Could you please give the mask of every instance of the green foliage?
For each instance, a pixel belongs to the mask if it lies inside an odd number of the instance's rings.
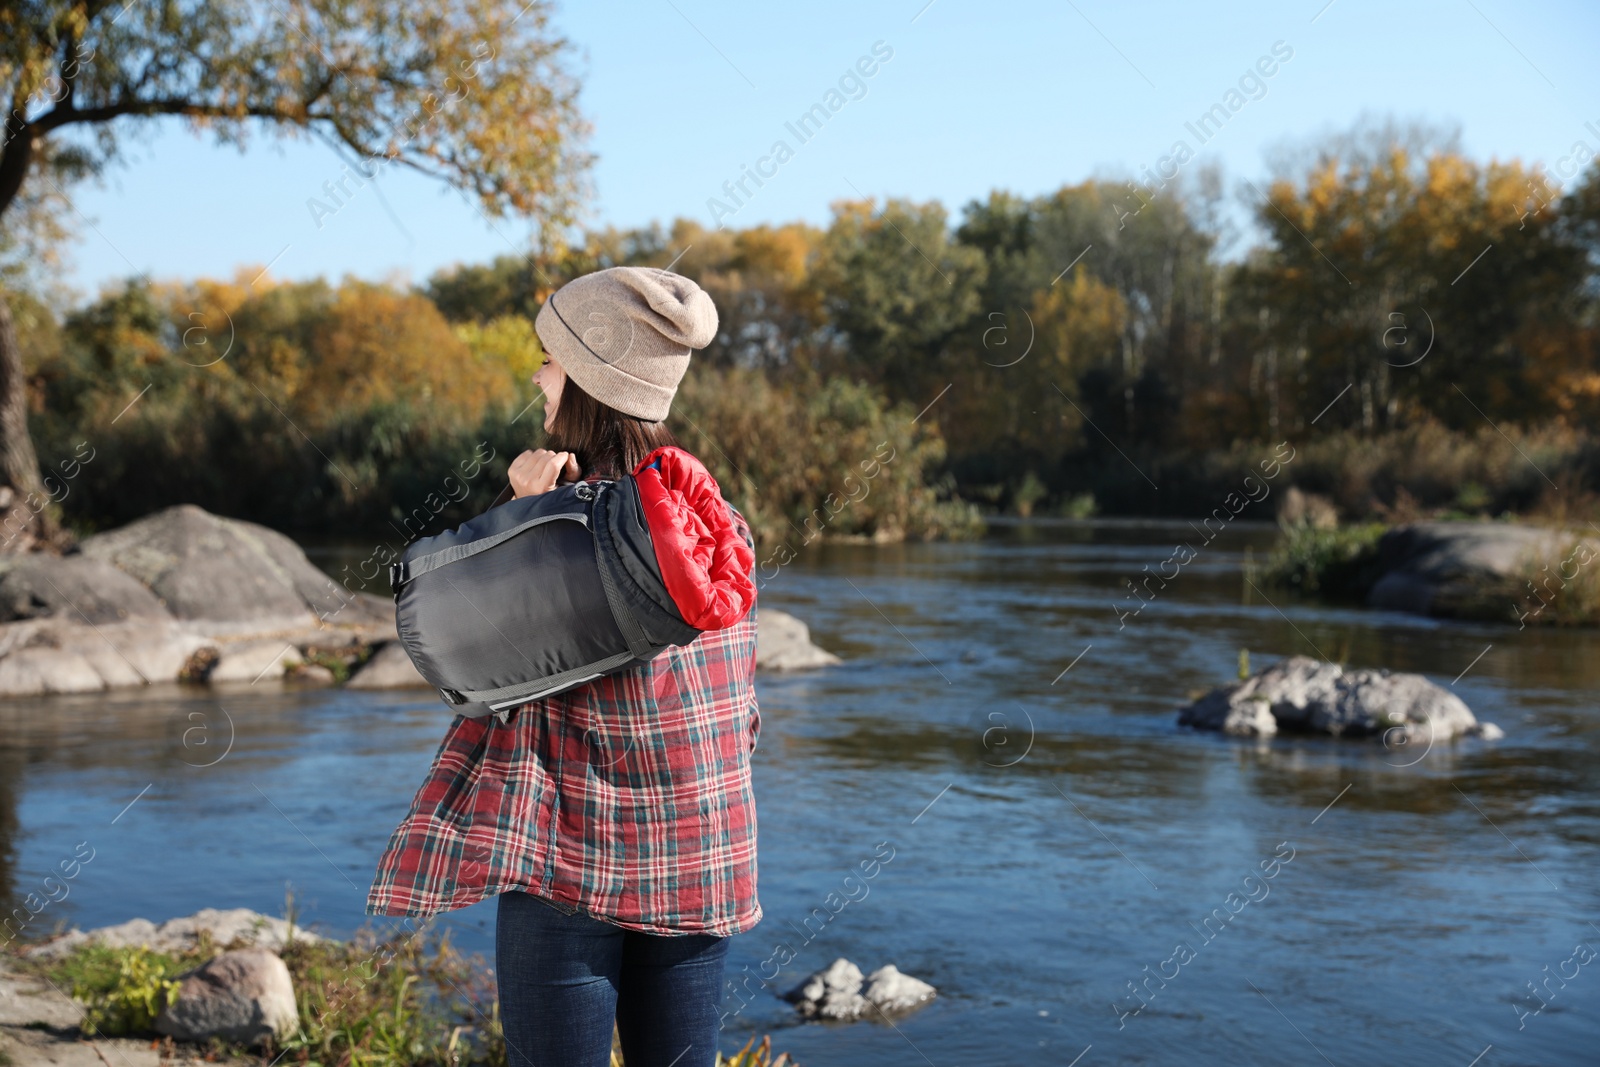
[[[327,668],[332,673],[337,684],[342,685],[362,666],[370,659],[373,653],[373,646],[367,645],[348,646],[306,649],[305,662]]]
[[[551,27],[551,6],[543,0],[511,7],[496,0],[464,0],[441,7],[398,5],[377,0],[305,0],[280,19],[263,19],[257,5],[240,0],[172,0],[159,4],[117,8],[102,3],[7,4],[0,12],[0,77],[7,113],[28,117],[8,132],[6,150],[26,154],[33,144],[67,130],[90,173],[119,157],[122,138],[143,119],[171,116],[225,144],[241,145],[257,130],[288,137],[318,135],[338,144],[360,163],[341,169],[331,154],[321,214],[311,211],[319,228],[388,166],[400,165],[438,176],[467,193],[490,215],[513,213],[533,218],[548,238],[560,234],[583,197],[590,158],[582,146],[588,128],[577,108],[578,84],[570,70],[571,48]]]
[[[875,389],[836,378],[808,390],[781,390],[759,371],[733,369],[721,372],[706,368],[693,375],[680,390],[673,421],[682,441],[706,463],[762,541],[783,541],[797,548],[820,537],[858,536],[874,540],[897,540],[903,537],[968,536],[980,527],[971,506],[943,498],[928,483],[930,474],[943,457],[944,444],[931,420],[919,420],[907,404],[891,408]]]
[[[295,981],[302,1030],[283,1045],[287,1062],[330,1064],[359,1063],[373,1067],[455,1067],[468,1064],[502,1065],[506,1061],[492,974],[477,959],[464,957],[451,946],[447,935],[436,939],[417,936],[377,940],[366,936],[344,943],[296,941],[282,953]]]
[[[281,1044],[251,1052],[217,1043],[213,1053],[242,1062],[259,1054],[261,1062],[326,1067],[342,1064],[366,1067],[504,1067],[506,1057],[494,976],[481,958],[462,956],[447,937],[402,934],[380,939],[365,930],[347,942],[295,939],[281,951],[296,989],[300,1031]],[[205,941],[190,952],[175,954],[85,944],[49,962],[19,961],[19,966],[40,971],[57,984],[70,986],[89,1009],[86,1032],[113,1035],[149,1032],[156,1014],[178,986],[171,978],[212,958],[220,947]],[[756,1045],[753,1040],[731,1059],[719,1055],[718,1063],[733,1067],[794,1067],[787,1055],[772,1057],[770,1037]],[[621,1067],[621,1055],[614,1052],[612,1063]]]
[[[100,945],[80,949],[68,970],[74,997],[85,1005],[83,1028],[86,1033],[118,1036],[150,1032],[161,1010],[178,996],[179,983],[174,978],[185,969],[182,962],[170,955],[141,947],[106,948]]]
[[[1035,505],[1047,495],[1047,488],[1034,471],[1028,470],[1021,484],[1015,491],[1012,498],[1013,506],[1019,516],[1028,517],[1033,513]]]
[[[1237,677],[1241,681],[1249,680],[1250,674],[1250,662],[1248,649],[1241,648],[1239,652],[1238,659]]]
[[[1236,263],[1218,261],[1220,176],[1203,170],[1154,194],[1127,182],[1087,181],[1030,199],[998,191],[951,220],[939,203],[841,201],[828,224],[708,230],[694,221],[591,232],[538,253],[443,271],[415,293],[362,283],[127,285],[56,322],[18,301],[41,457],[50,468],[83,442],[97,451],[61,507],[83,529],[123,521],[178,499],[294,531],[374,532],[403,524],[480,443],[497,457],[466,497],[429,512],[434,530],[481,510],[499,493],[505,463],[542,439],[528,375],[542,353],[531,324],[548,292],[578,274],[615,265],[674,266],[706,287],[719,308],[720,334],[693,362],[674,409],[673,428],[713,469],[765,538],[953,536],[976,526],[961,497],[1026,514],[1208,514],[1279,441],[1297,448],[1292,483],[1330,498],[1348,520],[1535,512],[1600,518],[1600,285],[1600,165],[1572,184],[1568,197],[1537,202],[1538,176],[1516,163],[1477,163],[1443,142],[1338,138],[1271,187],[1262,244]],[[1450,328],[1450,360],[1428,352],[1422,310]],[[1492,246],[1457,286],[1439,282],[1440,265]]]
[[[34,388],[42,400],[33,422],[42,462],[67,488],[60,502],[69,521],[88,529],[125,522],[170,503],[185,502],[285,529],[339,534],[416,532],[419,524],[436,529],[485,509],[499,491],[508,453],[527,446],[530,420],[511,422],[534,396],[524,377],[526,335],[510,320],[459,337],[424,297],[354,282],[336,290],[321,282],[259,287],[204,281],[177,288],[132,282],[68,317],[55,343],[31,349]],[[93,457],[64,470],[71,458]]]
[[[1386,528],[1381,522],[1328,529],[1300,526],[1287,531],[1268,565],[1266,576],[1269,581],[1339,598],[1356,599],[1363,597],[1377,579],[1377,545]]]
[[[1056,511],[1060,517],[1074,519],[1086,519],[1094,516],[1098,511],[1098,506],[1093,493],[1078,493],[1063,500]]]

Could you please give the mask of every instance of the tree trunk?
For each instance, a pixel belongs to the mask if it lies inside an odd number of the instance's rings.
[[[0,553],[25,551],[41,541],[53,541],[58,533],[53,514],[53,503],[42,482],[36,453],[28,430],[26,380],[21,351],[7,299],[0,291],[0,479],[6,483],[0,492]]]
[[[28,429],[26,380],[19,343],[5,292],[0,291],[0,482],[0,553],[27,551],[41,542],[59,542],[60,531],[56,523],[53,503],[43,484],[36,454]],[[33,162],[35,133],[15,108],[4,124],[5,140],[0,155],[0,216],[13,205]]]

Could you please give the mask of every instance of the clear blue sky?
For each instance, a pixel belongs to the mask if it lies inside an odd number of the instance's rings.
[[[557,24],[576,46],[598,164],[587,224],[629,226],[686,216],[713,222],[706,202],[783,137],[796,152],[730,220],[735,225],[801,219],[825,223],[831,201],[860,194],[942,200],[951,211],[997,187],[1033,196],[1067,183],[1154,166],[1186,128],[1280,40],[1294,53],[1189,164],[1216,161],[1235,179],[1264,173],[1264,149],[1281,140],[1348,125],[1364,111],[1459,124],[1469,154],[1553,163],[1582,138],[1600,151],[1600,80],[1600,6],[1592,2],[1321,0],[1146,4],[1091,0],[995,4],[969,0],[811,1],[777,10],[775,5],[721,0],[640,0],[628,4],[592,2],[561,5]],[[85,217],[68,280],[85,294],[137,271],[164,278],[232,275],[241,265],[273,263],[277,277],[343,276],[419,281],[440,267],[522,249],[526,224],[487,226],[459,195],[416,175],[383,177],[383,202],[368,188],[319,231],[305,203],[340,166],[322,145],[258,138],[244,155],[163,123],[131,148],[131,160],[77,198]],[[894,53],[808,144],[783,128],[823,96],[879,40]]]

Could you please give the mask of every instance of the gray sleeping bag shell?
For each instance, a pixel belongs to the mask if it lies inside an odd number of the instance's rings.
[[[668,646],[688,644],[701,633],[684,621],[664,586],[634,477],[614,481],[580,482],[502,504],[448,532],[415,541],[390,568],[399,636],[420,673],[458,714],[476,717],[500,712],[651,660]]]

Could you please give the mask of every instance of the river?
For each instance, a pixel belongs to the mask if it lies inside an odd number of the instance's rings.
[[[1600,1054],[1600,646],[1595,633],[1452,623],[1299,600],[1248,584],[1245,558],[1263,559],[1277,535],[1273,527],[1237,527],[1218,537],[1136,613],[1122,583],[1165,561],[1188,526],[1105,522],[999,525],[980,543],[823,547],[792,562],[763,586],[762,603],[797,613],[846,664],[821,672],[759,679],[763,729],[755,757],[765,921],[732,945],[729,977],[756,976],[781,940],[799,954],[728,1023],[727,1051],[762,1031],[807,1065],[1164,1064],[1583,1064]],[[303,920],[337,937],[359,926],[372,868],[446,727],[444,707],[425,695],[269,690],[265,684],[217,690],[166,688],[0,705],[0,888],[19,898],[85,841],[95,856],[36,923],[89,926],[240,905],[279,915],[291,887]],[[1430,675],[1507,733],[1503,741],[1411,746],[1292,737],[1260,742],[1179,731],[1174,711],[1188,695],[1235,678],[1242,648],[1257,668],[1291,652]],[[936,1002],[896,1024],[802,1025],[774,994],[841,955],[869,970],[888,961],[940,988]],[[483,904],[448,918],[462,947],[491,953],[493,909]],[[841,908],[848,871],[892,853]]]

